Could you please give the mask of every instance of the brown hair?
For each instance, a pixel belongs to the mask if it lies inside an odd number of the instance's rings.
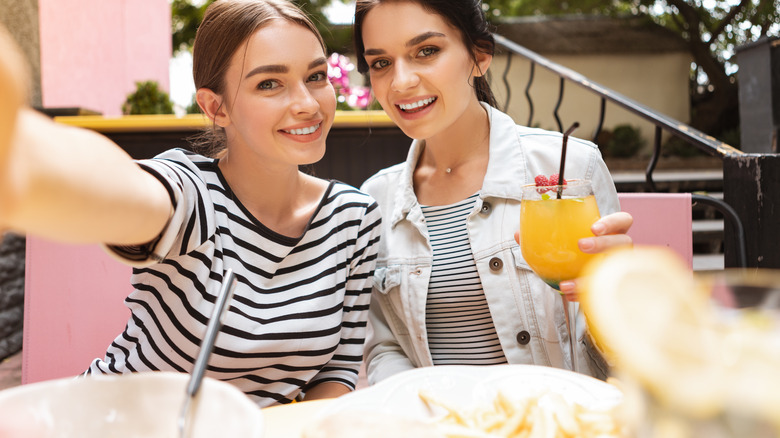
[[[401,0],[418,4],[425,10],[440,16],[451,25],[460,31],[463,43],[472,56],[473,60],[477,63],[475,52],[493,55],[495,50],[495,44],[493,36],[483,11],[481,0]],[[362,34],[363,21],[370,10],[384,2],[397,1],[399,0],[357,0],[353,29],[353,37],[356,50],[357,64],[358,71],[362,73],[368,72],[369,66],[363,54],[365,50]],[[473,85],[478,99],[494,107],[498,106],[489,84],[487,74],[480,77],[475,77]]]
[[[218,0],[208,6],[196,35],[193,47],[193,78],[196,89],[207,88],[217,94],[224,95],[226,87],[225,75],[232,57],[243,45],[246,50],[246,43],[253,34],[273,19],[282,19],[309,29],[318,39],[325,53],[325,44],[317,29],[308,16],[293,4],[285,0]],[[191,139],[193,150],[212,157],[225,148],[225,139],[224,130],[213,123],[208,130],[195,138]]]

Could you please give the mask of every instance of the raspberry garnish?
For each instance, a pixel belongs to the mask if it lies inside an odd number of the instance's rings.
[[[559,174],[555,173],[557,174],[552,174],[548,179],[549,184],[547,185],[558,185],[559,175]],[[561,185],[565,185],[568,183],[567,182],[564,178],[561,183]]]
[[[555,173],[547,177],[541,174],[535,177],[535,184],[537,188],[537,192],[543,194],[550,190],[552,186],[558,185],[559,174]],[[564,178],[561,185],[566,185],[567,183]]]

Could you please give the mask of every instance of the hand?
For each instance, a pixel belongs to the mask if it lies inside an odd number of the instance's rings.
[[[603,217],[597,221],[591,226],[591,230],[595,237],[582,238],[578,241],[578,245],[581,251],[593,254],[603,252],[610,248],[632,244],[632,238],[626,234],[633,223],[633,218],[629,213],[623,212],[618,212]]]
[[[305,395],[304,400],[307,401],[320,399],[335,398],[350,392],[350,388],[345,385],[338,382],[327,381],[316,385],[308,390]]]
[[[0,95],[2,99],[0,103],[0,153],[8,149],[15,122],[16,116],[21,106],[25,105],[28,90],[27,65],[21,52],[11,37],[4,28],[0,25]]]
[[[578,245],[581,251],[593,254],[603,252],[611,248],[628,245],[632,245],[632,238],[626,234],[633,223],[633,218],[629,213],[623,212],[618,212],[603,217],[597,221],[592,225],[591,230],[595,237],[583,238],[578,241]],[[578,301],[576,280],[562,281],[559,286],[562,294],[570,301]]]
[[[27,78],[27,67],[21,52],[7,31],[0,24],[0,174],[0,212],[4,213],[7,208],[4,204],[11,197],[6,195],[6,190],[10,183],[11,167],[10,160],[19,111],[24,104],[27,98],[28,83]],[[2,239],[3,233],[8,226],[5,222],[5,218],[0,213],[0,242]]]

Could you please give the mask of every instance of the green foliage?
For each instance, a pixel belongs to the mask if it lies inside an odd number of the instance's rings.
[[[637,128],[627,124],[617,125],[613,130],[605,129],[601,130],[595,142],[596,142],[603,156],[611,158],[631,158],[636,156],[642,149],[646,143],[645,139],[641,137],[640,132]]]
[[[664,144],[661,150],[661,153],[663,157],[675,156],[683,158],[690,158],[694,157],[705,156],[705,153],[694,146],[676,137],[672,137]]]
[[[205,10],[213,0],[207,0],[200,6],[191,5],[190,0],[172,0],[171,5],[172,17],[171,21],[172,27],[172,46],[174,54],[183,51],[191,50],[194,40],[197,28],[202,20]]]
[[[189,106],[185,109],[187,114],[198,114],[202,113],[202,112],[197,102],[194,98],[194,96],[193,95],[193,99]]]
[[[202,20],[206,8],[215,0],[205,0],[201,6],[192,5],[191,0],[172,0],[171,4],[172,16],[172,33],[174,54],[181,51],[191,50],[198,26]],[[351,47],[351,30],[349,26],[331,26],[322,10],[334,1],[346,2],[346,0],[294,0],[293,2],[303,9],[310,16],[325,40],[329,52],[344,52],[346,47]]]
[[[156,81],[144,81],[140,82],[136,82],[136,91],[128,95],[125,102],[122,107],[123,114],[127,115],[150,114],[173,114],[173,104],[168,94],[160,89]]]
[[[638,129],[628,124],[623,124],[615,127],[609,140],[606,146],[608,156],[619,158],[628,158],[633,157],[641,150],[645,143],[644,139],[642,138]]]

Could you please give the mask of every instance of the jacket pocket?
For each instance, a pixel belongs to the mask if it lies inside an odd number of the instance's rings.
[[[511,248],[512,253],[515,263],[517,269],[519,270],[532,271],[531,267],[528,264],[523,257],[521,247],[517,245]]]
[[[397,265],[393,265],[385,267],[377,268],[376,267],[373,279],[375,289],[385,295],[394,288],[400,285],[401,273],[401,266]]]

